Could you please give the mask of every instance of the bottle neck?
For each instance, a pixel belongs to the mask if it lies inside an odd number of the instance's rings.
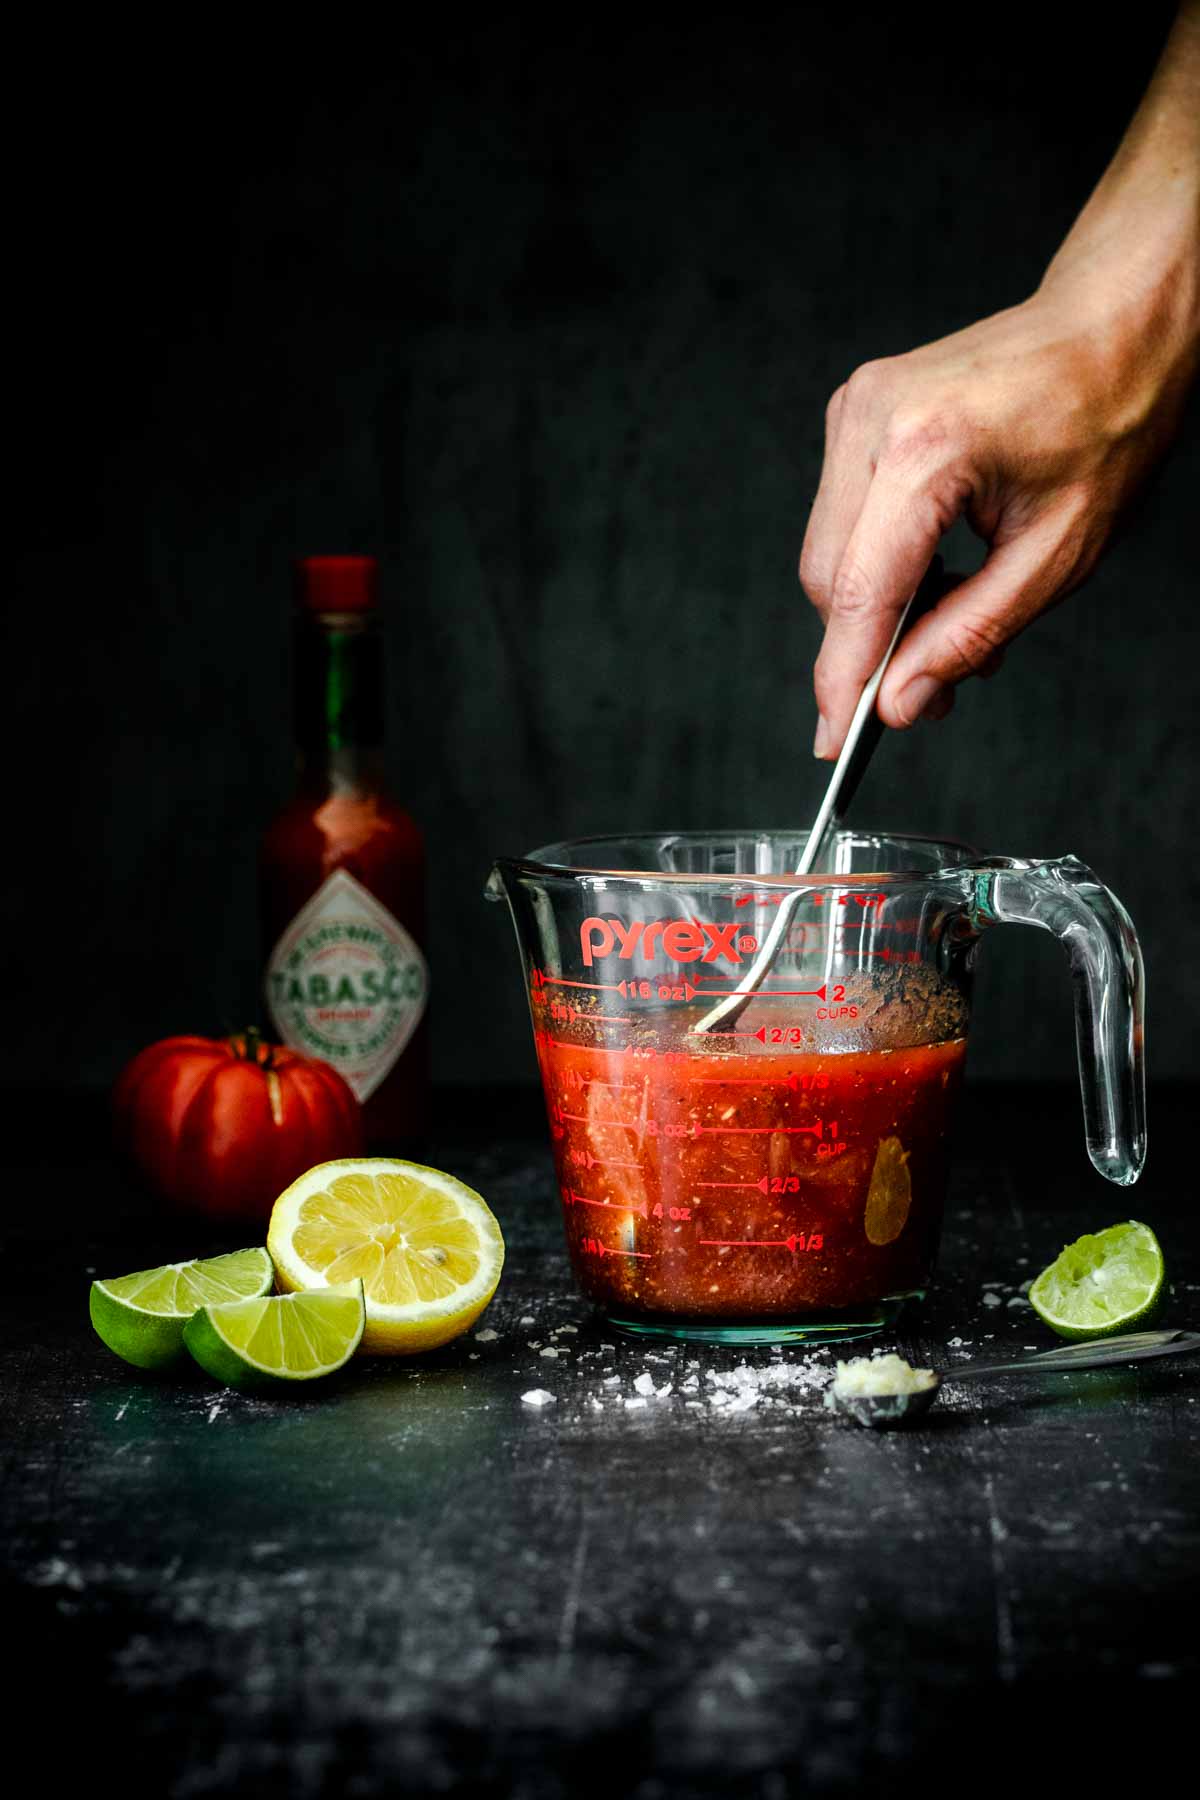
[[[378,786],[382,775],[383,715],[383,675],[381,641],[375,614],[325,614],[301,613],[296,618],[294,680],[294,730],[302,782],[336,788],[351,786]]]

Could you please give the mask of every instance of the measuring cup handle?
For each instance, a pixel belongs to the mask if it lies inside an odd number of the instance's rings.
[[[1122,1186],[1135,1182],[1141,1172],[1146,1152],[1144,1049],[1144,978],[1140,948],[1131,920],[1118,899],[1077,859],[1070,856],[1037,863],[993,858],[975,871],[970,921],[977,931],[998,923],[1024,923],[1050,931],[1065,947],[1074,984],[1077,1051],[1089,1157],[1099,1173]]]

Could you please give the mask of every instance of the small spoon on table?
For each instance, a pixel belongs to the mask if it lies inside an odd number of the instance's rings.
[[[831,1389],[834,1408],[863,1425],[880,1430],[913,1422],[926,1414],[933,1405],[944,1381],[954,1382],[1004,1374],[1031,1375],[1092,1368],[1187,1353],[1200,1348],[1200,1333],[1180,1330],[1157,1330],[1068,1345],[1062,1348],[1001,1362],[971,1361],[936,1375],[930,1386],[908,1393],[840,1397]]]

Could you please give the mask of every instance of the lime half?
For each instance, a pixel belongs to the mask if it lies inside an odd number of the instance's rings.
[[[92,1283],[90,1295],[91,1323],[107,1347],[130,1364],[145,1369],[162,1369],[185,1357],[183,1330],[187,1321],[202,1305],[246,1299],[270,1293],[274,1283],[274,1270],[265,1248],[255,1247],[209,1259],[170,1264]]]
[[[1030,1288],[1029,1300],[1041,1319],[1063,1338],[1078,1340],[1114,1335],[1146,1319],[1158,1300],[1164,1281],[1164,1260],[1155,1234],[1146,1225],[1130,1220],[1095,1234],[1085,1235],[1064,1248],[1056,1260],[1039,1275]]]
[[[322,1378],[342,1367],[358,1348],[366,1323],[362,1279],[287,1295],[244,1300],[201,1308],[185,1326],[184,1342],[196,1361],[216,1379],[235,1388],[267,1388]]]

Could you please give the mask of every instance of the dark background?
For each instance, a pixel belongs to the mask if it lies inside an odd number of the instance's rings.
[[[553,38],[510,16],[477,27],[355,25],[280,42],[122,43],[112,34],[16,64],[18,324],[10,346],[21,491],[7,613],[9,1081],[106,1083],[133,1050],[166,1031],[233,1029],[258,1012],[254,864],[258,833],[289,790],[288,561],[296,551],[372,550],[385,564],[393,783],[430,838],[436,1072],[450,1082],[534,1075],[509,925],[480,898],[490,859],[569,833],[806,821],[818,796],[810,674],[819,634],[794,569],[821,463],[824,401],[859,362],[939,336],[1029,294],[1114,148],[1150,72],[1173,8],[1150,3],[1122,15],[1119,38],[1076,27],[1073,8],[1012,8],[971,37],[953,10],[793,9],[785,26],[740,18],[587,24]],[[953,835],[1012,854],[1078,853],[1125,898],[1148,951],[1152,1075],[1188,1076],[1200,981],[1189,953],[1198,683],[1194,523],[1200,447],[1194,407],[1171,461],[1090,586],[1028,635],[997,682],[967,688],[951,721],[888,739],[858,803],[863,822]],[[988,942],[973,1067],[986,1077],[1066,1076],[1072,1054],[1067,976],[1049,939],[1014,931]],[[979,554],[960,528],[954,560]]]
[[[253,861],[259,832],[289,790],[288,561],[299,550],[367,549],[382,556],[389,610],[391,770],[430,838],[436,1067],[446,1081],[534,1079],[509,925],[480,898],[490,859],[568,832],[804,820],[817,799],[810,672],[819,632],[794,580],[831,389],[865,358],[902,350],[1028,295],[1116,144],[1154,62],[1171,8],[1147,2],[1099,33],[1094,11],[1017,2],[970,26],[964,8],[793,8],[784,27],[743,16],[534,27],[346,11],[254,41],[251,12],[68,19],[33,46],[9,23],[4,116],[12,130],[7,392],[13,510],[3,666],[7,736],[4,1078],[17,1099],[1,1142],[10,1291],[3,1306],[4,1592],[18,1645],[16,1716],[55,1706],[54,1732],[24,1731],[60,1774],[135,1763],[176,1796],[453,1791],[516,1800],[582,1792],[593,1763],[610,1793],[734,1800],[942,1793],[1135,1791],[1195,1737],[1182,1694],[1194,1670],[1192,1364],[947,1399],[922,1434],[879,1438],[788,1415],[598,1414],[587,1405],[610,1354],[626,1390],[649,1358],[582,1319],[561,1252],[548,1157],[509,1090],[451,1092],[431,1159],[475,1183],[501,1215],[511,1254],[489,1344],[467,1339],[410,1368],[358,1367],[330,1397],[279,1405],[139,1379],[87,1333],[81,1297],[88,1276],[194,1251],[107,1156],[102,1088],[133,1049],[163,1032],[239,1026],[259,1006]],[[998,851],[1084,855],[1129,902],[1149,956],[1151,1075],[1188,1077],[1200,983],[1190,952],[1198,697],[1194,527],[1200,442],[1194,411],[1169,465],[1092,584],[1028,635],[996,682],[968,687],[952,720],[888,740],[861,795],[862,820],[963,835]],[[1123,1207],[1086,1163],[1067,1095],[1002,1082],[1071,1075],[1069,988],[1058,948],[1040,933],[998,931],[987,944],[973,1069],[992,1080],[966,1099],[938,1291],[904,1353],[921,1363],[1035,1344],[1017,1294],[989,1313],[981,1278],[1017,1280]],[[1153,1096],[1151,1181],[1135,1201],[1162,1233],[1180,1323],[1194,1323],[1190,1089]],[[541,1361],[543,1331],[579,1319],[572,1364]],[[549,1418],[518,1397],[547,1380],[562,1396]]]

